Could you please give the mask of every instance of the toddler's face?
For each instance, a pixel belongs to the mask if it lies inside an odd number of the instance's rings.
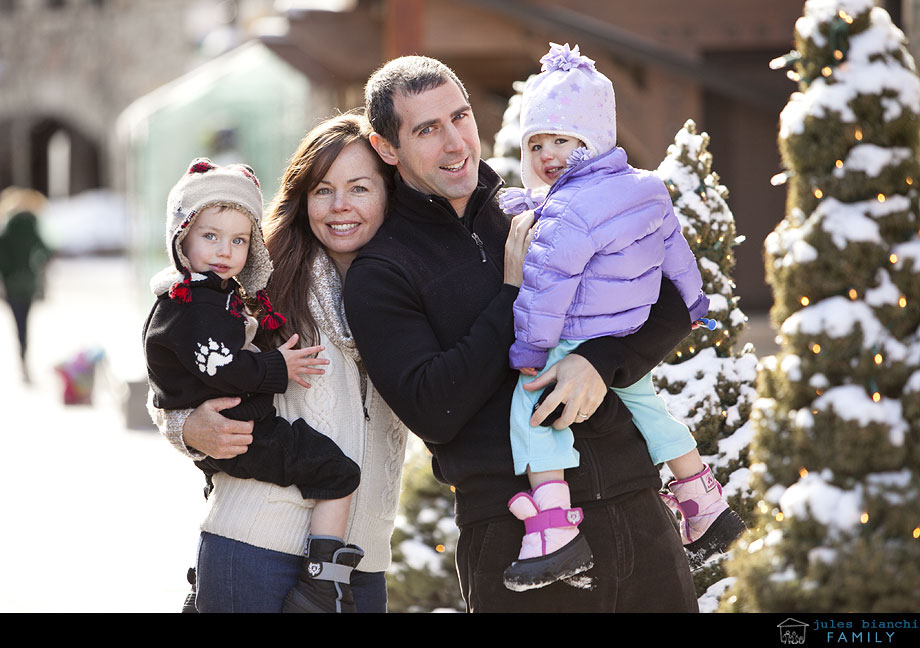
[[[247,261],[252,225],[248,216],[236,209],[218,206],[212,206],[201,211],[195,219],[181,245],[183,252],[191,265],[190,270],[197,273],[212,271],[224,279],[234,277],[242,271]]]
[[[534,172],[545,184],[552,185],[566,168],[566,160],[576,148],[584,145],[580,140],[564,135],[546,133],[533,135],[529,139],[528,144],[531,154],[531,164]]]

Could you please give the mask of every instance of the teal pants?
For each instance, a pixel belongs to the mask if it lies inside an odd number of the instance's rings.
[[[579,465],[579,455],[574,446],[574,438],[570,429],[556,430],[549,426],[531,426],[529,422],[535,405],[541,393],[527,391],[522,387],[536,378],[521,374],[513,396],[511,410],[511,441],[515,473],[519,475],[534,472],[572,468]],[[650,372],[628,388],[612,388],[632,414],[633,420],[647,444],[653,463],[658,464],[682,456],[696,447],[696,443],[688,427],[670,414],[663,398],[656,393]],[[582,340],[561,340],[550,352],[543,373],[579,346]]]

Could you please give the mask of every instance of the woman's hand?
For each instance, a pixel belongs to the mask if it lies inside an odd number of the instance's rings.
[[[229,459],[246,452],[253,439],[252,435],[253,421],[237,421],[227,418],[220,414],[221,410],[228,409],[239,404],[241,399],[237,397],[224,397],[206,401],[193,410],[184,423],[182,434],[186,445],[215,459]]]
[[[517,215],[512,218],[511,225],[505,247],[504,270],[504,283],[515,286],[520,287],[523,281],[523,264],[525,256],[534,234],[534,214],[532,210]]]
[[[544,419],[552,413],[561,402],[565,404],[562,415],[551,424],[553,428],[559,430],[569,427],[573,423],[581,423],[588,419],[599,407],[607,394],[608,389],[600,375],[589,361],[581,355],[570,354],[552,366],[535,379],[524,385],[524,390],[535,391],[543,389],[555,382],[555,387],[529,420],[532,426],[544,425]]]
[[[288,378],[306,388],[310,388],[311,384],[303,378],[303,374],[323,375],[325,371],[316,367],[320,365],[329,365],[329,360],[324,358],[310,357],[324,350],[324,346],[315,346],[296,350],[292,348],[300,337],[295,333],[282,345],[278,348],[285,360],[288,373]]]

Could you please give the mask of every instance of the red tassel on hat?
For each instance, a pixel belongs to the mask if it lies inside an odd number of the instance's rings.
[[[245,309],[245,305],[242,299],[236,291],[231,293],[228,304],[228,311],[233,315],[237,317],[242,321],[246,321]]]
[[[261,327],[266,330],[275,330],[279,328],[286,322],[286,318],[273,310],[269,299],[264,290],[259,290],[256,296],[259,303],[262,308],[267,314],[260,321]]]
[[[182,303],[189,303],[191,299],[190,283],[191,279],[190,273],[186,270],[183,270],[183,279],[177,282],[170,288],[169,295],[171,299],[174,299]]]

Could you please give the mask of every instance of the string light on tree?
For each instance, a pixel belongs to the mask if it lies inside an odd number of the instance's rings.
[[[915,422],[920,416],[920,291],[920,207],[915,187],[920,176],[920,78],[901,33],[878,0],[805,0],[802,19],[795,23],[795,68],[802,78],[780,116],[779,139],[782,172],[772,183],[785,185],[786,215],[764,242],[765,277],[774,294],[770,317],[781,350],[761,363],[751,456],[758,499],[782,503],[791,525],[771,537],[781,519],[778,511],[758,507],[760,539],[769,538],[769,552],[740,552],[729,558],[729,571],[737,574],[718,611],[783,612],[791,608],[833,612],[840,609],[902,609],[915,607],[920,571],[920,521],[915,513],[920,496],[920,464]],[[879,583],[879,588],[860,587],[861,582]],[[817,546],[830,549],[818,557]],[[734,595],[735,605],[723,604]]]

